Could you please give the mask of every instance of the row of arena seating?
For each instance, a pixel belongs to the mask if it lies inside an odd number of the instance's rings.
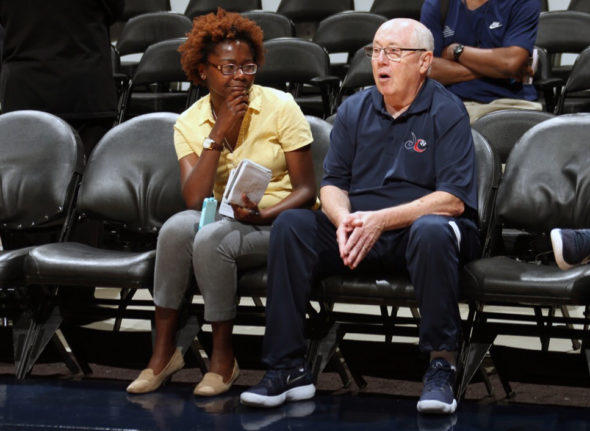
[[[312,0],[281,0],[275,10],[272,10],[298,24],[302,22],[311,22],[316,24],[331,15],[341,12],[358,10],[353,0],[328,0],[320,2]],[[189,0],[181,13],[191,19],[196,16],[216,11],[218,6],[230,11],[241,12],[256,10],[263,10],[263,2],[259,0]],[[423,0],[372,0],[367,11],[390,18],[399,17],[419,18]],[[138,15],[152,12],[171,11],[170,0],[126,0],[122,23]],[[590,12],[590,4],[584,0],[570,0],[568,10],[573,11]],[[541,12],[547,12],[549,8],[548,0],[539,0]],[[307,36],[307,34],[297,34],[297,36]]]
[[[294,37],[292,22],[284,16],[273,12],[250,11],[244,13],[262,26],[269,38],[265,40],[266,58],[256,77],[257,83],[283,89],[292,93],[306,114],[325,118],[334,113],[344,97],[359,89],[373,84],[370,63],[361,49],[370,43],[376,30],[387,18],[370,12],[342,12],[331,15],[321,21],[312,40]],[[162,111],[181,112],[201,95],[203,91],[189,85],[180,66],[180,54],[176,51],[191,27],[191,21],[184,15],[165,12],[156,12],[136,16],[127,22],[113,50],[113,66],[121,97],[119,121],[144,113]],[[540,58],[534,81],[546,111],[559,114],[590,111],[589,79],[590,13],[574,11],[552,11],[541,14],[536,46]],[[579,55],[573,66],[560,66],[560,56],[565,53],[574,53]],[[120,55],[144,53],[139,61],[120,60]],[[346,52],[346,60],[340,61],[329,55]]]
[[[0,115],[0,185],[0,235],[5,248],[0,254],[0,317],[11,325],[17,377],[24,378],[48,345],[56,347],[70,369],[92,372],[88,362],[100,362],[107,351],[128,334],[121,330],[122,318],[151,320],[153,313],[151,301],[134,299],[137,290],[152,290],[156,238],[163,221],[185,206],[180,194],[178,164],[173,149],[172,129],[177,113],[151,113],[117,124],[99,143],[85,164],[78,138],[65,122],[47,113],[22,111]],[[556,378],[562,367],[527,365],[527,370],[520,370],[519,379],[532,375],[538,380],[578,385],[589,381],[590,265],[562,271],[543,252],[549,250],[547,234],[553,227],[588,227],[590,215],[590,153],[587,138],[590,132],[590,114],[555,115],[522,111],[501,111],[482,118],[473,128],[478,172],[478,214],[484,248],[481,258],[466,265],[461,276],[461,301],[470,311],[464,318],[464,338],[460,358],[459,397],[464,393],[489,350],[493,361],[499,358],[494,340],[499,335],[538,337],[542,347],[534,353],[552,361],[568,360],[564,380]],[[396,345],[393,337],[417,337],[419,320],[413,287],[406,275],[373,274],[331,277],[318,281],[309,310],[309,353],[316,375],[328,366],[338,369],[346,385],[350,380],[347,368],[360,387],[364,384],[363,375],[372,375],[380,368],[397,369],[395,358],[382,356],[382,360],[366,361],[367,343],[345,339],[350,334],[384,335],[386,342],[370,343],[375,351],[387,352]],[[265,268],[242,272],[239,283],[240,303],[236,325],[264,326]],[[201,331],[202,302],[196,300],[187,311],[177,339],[190,364],[206,368],[199,350],[208,333]],[[74,304],[60,299],[59,290],[68,285],[83,290],[97,286],[121,289],[121,299],[100,299]],[[313,135],[313,161],[317,181],[322,177],[322,161],[328,148],[331,123],[308,115]],[[109,234],[108,246],[95,247],[67,240],[73,226],[99,220]],[[121,346],[108,364],[144,366],[150,337]],[[113,317],[114,323],[107,342],[94,343],[80,325]],[[578,352],[559,359],[549,348],[550,339],[572,339]],[[248,348],[235,348],[242,367],[260,366],[257,358],[248,362],[247,355],[258,355],[250,336]],[[341,309],[340,304],[372,305],[380,308],[379,315]],[[584,317],[569,317],[568,306],[585,307]],[[61,330],[73,356],[67,353],[55,331]],[[399,315],[400,307],[411,307],[412,318]],[[496,305],[516,311],[498,313]],[[509,392],[509,375],[503,377]],[[531,313],[518,311],[527,306]],[[42,238],[46,244],[34,244]]]

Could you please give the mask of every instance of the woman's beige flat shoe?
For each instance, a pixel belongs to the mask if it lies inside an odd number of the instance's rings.
[[[234,363],[231,377],[227,383],[223,381],[223,377],[217,373],[209,372],[205,374],[194,390],[194,395],[201,396],[215,396],[228,391],[239,376],[239,368],[236,360],[234,358]]]
[[[174,353],[169,362],[159,374],[155,375],[152,369],[148,368],[142,370],[138,377],[126,388],[127,392],[137,394],[146,393],[154,391],[157,389],[170,378],[173,373],[183,368],[185,364],[181,351],[177,348]]]

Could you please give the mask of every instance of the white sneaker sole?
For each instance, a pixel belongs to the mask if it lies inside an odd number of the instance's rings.
[[[314,384],[308,384],[310,385],[300,386],[290,389],[283,393],[275,396],[265,396],[249,392],[243,392],[240,396],[240,402],[245,405],[256,407],[276,407],[287,401],[300,401],[309,399],[314,397],[316,389]]]
[[[449,404],[440,401],[432,400],[425,400],[417,402],[417,411],[421,413],[442,414],[450,414],[454,413],[457,407],[457,403],[455,399],[453,399],[453,403]]]

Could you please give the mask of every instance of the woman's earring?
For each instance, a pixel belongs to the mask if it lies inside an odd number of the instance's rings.
[[[206,77],[206,76],[207,75],[203,74],[201,75],[200,76],[201,80],[205,81]]]

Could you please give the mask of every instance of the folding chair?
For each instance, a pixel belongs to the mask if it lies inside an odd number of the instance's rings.
[[[296,36],[303,37],[311,39],[319,22],[329,16],[336,13],[349,10],[354,10],[354,0],[324,0],[320,1],[310,0],[281,0],[278,6],[277,12],[288,17],[295,22],[296,30]]]
[[[345,97],[350,95],[355,92],[363,89],[367,87],[375,85],[372,69],[371,62],[367,57],[364,51],[364,47],[360,47],[355,53],[350,61],[350,65],[344,78],[340,86],[336,102],[336,106],[340,105]]]
[[[331,62],[331,69],[333,74],[343,78],[346,72],[355,52],[362,47],[372,42],[375,33],[381,24],[383,24],[388,19],[383,16],[368,12],[350,11],[345,11],[330,16],[322,20],[319,24],[313,37],[313,41],[322,46],[331,54],[340,53],[347,53],[346,61],[342,63]]]
[[[52,314],[47,312],[51,305],[42,289],[25,288],[24,260],[33,246],[46,242],[63,241],[68,237],[73,220],[73,207],[77,190],[84,167],[84,150],[76,133],[66,122],[50,114],[36,111],[14,111],[0,116],[0,185],[0,235],[4,249],[0,251],[0,316],[5,324],[13,322],[13,346],[17,378],[23,378],[27,371],[26,364],[37,349],[39,343],[49,343],[59,323]],[[70,361],[61,343],[55,336],[52,340],[71,370],[77,370],[76,366]],[[37,336],[46,330],[51,334],[45,339]]]
[[[91,322],[115,317],[114,332],[118,332],[122,316],[139,319],[151,319],[154,311],[128,309],[136,289],[152,289],[156,239],[160,227],[169,216],[185,208],[180,189],[178,163],[173,145],[173,127],[178,115],[170,113],[154,113],[137,117],[115,127],[104,136],[91,154],[78,195],[76,212],[81,224],[85,219],[100,220],[112,237],[107,246],[95,247],[75,242],[50,243],[34,248],[25,259],[26,281],[30,286],[74,286],[81,289],[97,286],[122,289],[121,300],[96,299],[85,304],[62,304],[54,311],[64,317],[64,324],[76,327],[79,317]],[[90,372],[82,353],[73,348],[72,352],[85,372]],[[26,368],[33,366],[32,357]],[[150,302],[140,304],[151,306]],[[63,327],[62,332],[69,338]]]
[[[152,112],[159,112],[163,111],[181,113],[198,98],[199,92],[197,87],[188,82],[180,61],[182,55],[178,51],[179,46],[186,41],[185,37],[158,42],[150,45],[140,60],[135,73],[129,85],[122,94],[119,105],[119,122],[132,117]],[[144,87],[148,87],[148,91],[144,91]]]
[[[269,86],[291,92],[305,114],[318,116],[324,118],[331,114],[338,86],[338,78],[330,75],[328,54],[323,47],[311,41],[298,38],[276,38],[264,42],[265,54],[265,61],[256,76],[256,83]],[[311,94],[310,89],[319,90],[319,93]]]
[[[568,6],[568,10],[590,13],[590,4],[588,1],[584,0],[571,0]]]
[[[499,158],[501,163],[506,163],[508,157],[514,146],[523,135],[533,126],[543,121],[554,118],[553,114],[544,111],[518,110],[507,109],[505,110],[495,111],[485,115],[475,122],[471,127],[483,135],[496,152]]]
[[[459,393],[463,392],[471,377],[491,347],[494,359],[493,341],[500,334],[541,337],[541,351],[547,358],[550,340],[554,338],[582,339],[582,348],[578,357],[568,355],[568,360],[576,360],[588,373],[590,335],[588,331],[590,296],[590,265],[579,266],[563,272],[549,259],[538,258],[528,261],[508,255],[498,255],[477,260],[466,265],[462,289],[474,317],[469,346],[465,351],[466,366]],[[587,228],[590,218],[590,154],[587,137],[590,131],[590,114],[570,114],[543,121],[532,128],[520,139],[510,154],[499,190],[496,206],[498,221],[502,227],[513,227],[544,237],[553,227]],[[558,317],[551,311],[564,305],[585,306],[585,317],[577,318],[566,315]],[[550,383],[559,380],[558,366],[551,367]],[[507,377],[496,367],[507,393],[511,392]],[[501,305],[509,309],[503,312],[495,312],[485,306],[490,304]],[[518,311],[519,307],[534,307],[535,315]],[[520,369],[518,379],[524,379],[529,370]],[[548,383],[538,376],[539,383]],[[565,384],[575,384],[574,379]],[[535,368],[531,362],[528,367]]]
[[[566,83],[562,88],[555,110],[556,115],[565,113],[586,112],[590,111],[590,46],[580,53],[575,62]]]
[[[132,17],[126,22],[116,43],[116,50],[120,56],[126,56],[132,54],[143,54],[151,44],[166,40],[185,37],[192,27],[192,21],[181,13],[163,12],[157,12],[145,13]],[[133,60],[123,59],[120,71],[132,77],[140,60]]]
[[[566,81],[571,70],[571,66],[560,66],[561,53],[579,53],[590,45],[590,14],[582,12],[567,10],[569,11],[551,11],[541,13],[535,45],[544,48],[547,52],[549,56],[549,63],[551,66],[550,75],[554,78],[560,78]]]
[[[291,37],[295,36],[295,26],[292,20],[285,16],[274,12],[262,10],[249,10],[251,11],[242,12],[241,15],[253,21],[262,29],[264,41],[280,37]]]
[[[418,337],[419,315],[413,286],[407,275],[401,274],[382,274],[339,276],[332,276],[321,280],[316,298],[322,305],[321,313],[325,313],[324,321],[333,322],[338,326],[336,337],[327,330],[328,337],[320,342],[319,350],[326,352],[334,351],[334,346],[330,347],[322,344],[339,343],[347,333],[362,334],[384,335],[386,343],[376,348],[384,349],[392,346],[394,336]],[[472,131],[474,142],[478,175],[478,219],[481,232],[483,255],[490,249],[494,203],[497,188],[500,177],[500,165],[495,153],[483,136],[476,131]],[[333,306],[339,303],[372,305],[379,306],[381,314],[371,315],[363,313],[336,311]],[[366,383],[361,375],[363,370],[357,371],[347,357],[347,353],[343,352],[352,374],[359,387],[364,387]],[[411,317],[403,317],[398,314],[400,307],[407,307],[414,310]],[[384,368],[375,366],[373,370],[365,369],[369,372],[377,372],[377,368]],[[458,366],[460,374],[462,363],[460,359]],[[470,323],[468,319],[464,324],[468,328]],[[395,373],[390,368],[388,374]]]

